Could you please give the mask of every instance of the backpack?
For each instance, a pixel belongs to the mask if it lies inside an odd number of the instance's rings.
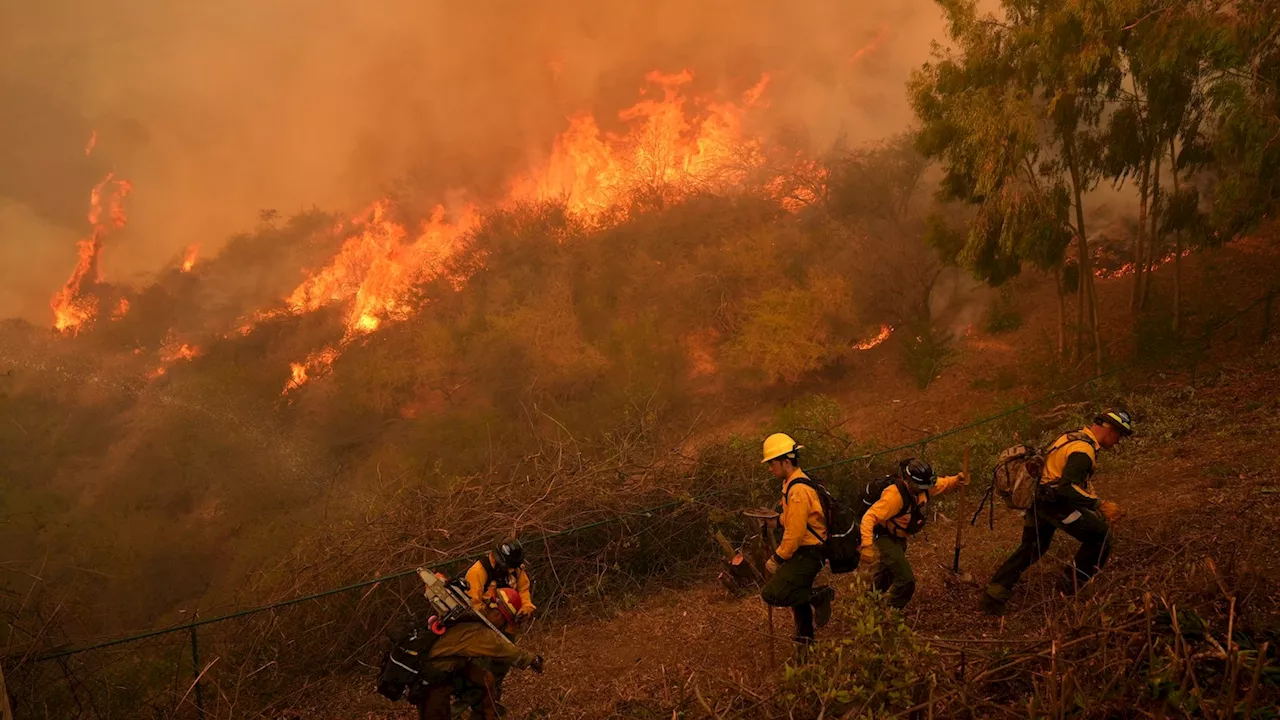
[[[822,538],[811,526],[806,529],[820,540],[824,558],[828,563],[832,574],[841,574],[851,572],[857,568],[860,556],[860,546],[861,542],[860,529],[861,514],[841,503],[822,485],[804,476],[793,481],[791,485],[801,484],[812,488],[819,497],[827,529],[827,538]]]
[[[423,684],[436,682],[442,679],[439,673],[428,668],[424,663],[439,635],[425,627],[414,626],[406,630],[402,629],[390,632],[391,648],[383,657],[376,691],[393,702],[401,700],[408,693],[412,703],[415,690]]]
[[[992,483],[984,495],[971,521],[972,526],[990,501],[989,526],[993,528],[995,499],[1000,498],[1008,508],[1025,511],[1031,508],[1036,498],[1047,460],[1051,453],[1071,442],[1083,441],[1098,449],[1090,437],[1079,432],[1067,433],[1045,451],[1026,445],[1017,445],[1007,448],[998,455],[992,474]]]
[[[893,475],[888,475],[869,481],[864,488],[861,498],[861,507],[858,520],[859,524],[863,515],[876,503],[890,486],[896,486],[904,503],[903,509],[890,520],[895,519],[910,512],[911,517],[905,530],[908,534],[915,534],[923,528],[927,518],[915,494],[911,493],[899,476]]]
[[[511,572],[497,572],[487,553],[477,560],[485,572],[486,576],[485,587],[481,588],[482,597],[491,582],[496,589],[507,588],[513,588]],[[450,585],[460,588],[465,592],[469,589],[469,584],[466,579],[467,574],[472,566],[469,566],[448,581]]]

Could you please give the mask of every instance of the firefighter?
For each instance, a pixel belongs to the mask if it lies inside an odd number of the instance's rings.
[[[522,623],[532,615],[535,609],[531,595],[531,582],[524,566],[524,551],[518,539],[513,538],[504,540],[469,568],[465,575],[468,594],[474,607],[480,612],[495,598],[499,590],[506,588],[515,589],[521,599],[514,624]],[[493,676],[493,694],[497,700],[501,699],[503,681],[510,667],[500,662],[483,663]],[[459,692],[458,702],[473,708],[473,717],[478,715],[484,695],[473,688],[466,692]]]
[[[473,716],[493,720],[500,715],[494,674],[487,668],[489,662],[542,673],[544,660],[510,642],[509,633],[517,621],[522,604],[521,595],[514,588],[498,588],[483,610],[485,617],[508,638],[501,637],[480,620],[460,622],[450,626],[432,644],[421,662],[423,682],[411,695],[410,700],[419,706],[421,718],[425,720],[448,720],[451,716],[451,700],[456,690],[468,686],[483,688],[483,697],[473,708]]]
[[[494,598],[497,590],[501,588],[513,588],[520,594],[522,602],[519,616],[522,621],[532,615],[536,609],[532,600],[530,579],[524,567],[524,551],[518,539],[507,539],[474,563],[465,574],[467,589],[473,605],[478,611],[482,611],[488,601]]]
[[[860,568],[875,568],[873,584],[878,591],[888,593],[889,605],[899,609],[904,608],[913,596],[916,584],[913,569],[906,556],[907,539],[921,530],[927,521],[925,509],[931,497],[968,484],[968,477],[963,473],[938,479],[929,462],[913,458],[900,461],[898,474],[884,479],[884,488],[877,499],[863,501],[872,503],[863,516],[860,524],[861,542]]]
[[[782,509],[780,520],[783,530],[782,541],[765,564],[769,577],[761,593],[762,599],[770,606],[791,608],[794,617],[797,654],[802,655],[814,639],[815,627],[825,626],[830,619],[835,590],[828,586],[814,587],[814,581],[824,565],[823,545],[827,531],[824,511],[818,493],[799,466],[798,451],[803,448],[786,434],[778,433],[769,436],[764,442],[762,464],[766,464],[773,478],[782,482]]]
[[[1002,614],[1014,587],[1025,570],[1037,561],[1049,547],[1056,530],[1062,530],[1080,542],[1073,564],[1064,570],[1060,588],[1069,596],[1091,579],[1106,562],[1111,551],[1111,524],[1123,516],[1120,507],[1114,502],[1100,501],[1093,489],[1091,480],[1096,468],[1098,450],[1111,448],[1133,433],[1133,424],[1128,412],[1118,409],[1109,409],[1096,417],[1091,425],[1059,437],[1046,453],[1045,464],[1031,509],[1025,511],[1021,544],[996,572],[980,598],[980,606],[989,614]]]

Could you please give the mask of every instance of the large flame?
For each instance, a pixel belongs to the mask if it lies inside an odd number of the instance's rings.
[[[776,168],[764,173],[763,142],[746,130],[749,111],[766,106],[767,74],[733,101],[690,95],[694,74],[685,70],[675,73],[652,72],[645,76],[639,101],[602,123],[589,113],[569,117],[566,129],[555,138],[547,158],[513,179],[495,207],[540,200],[562,200],[570,213],[595,226],[621,221],[637,199],[675,200],[698,192],[733,192],[747,181],[768,179]],[[430,218],[415,231],[396,220],[393,204],[385,199],[373,203],[364,213],[336,222],[334,235],[347,234],[336,255],[323,267],[308,276],[284,300],[283,306],[243,319],[237,331],[247,335],[264,319],[307,313],[336,304],[344,308],[342,339],[292,364],[288,392],[327,372],[347,344],[416,312],[413,287],[439,277],[463,238],[477,226],[482,209],[472,205],[456,208],[437,207]],[[121,202],[130,186],[109,176],[93,191],[92,236],[81,243],[81,258],[71,279],[53,301],[57,328],[73,332],[97,314],[97,300],[84,289],[97,279],[97,257],[107,228],[124,224]],[[825,181],[820,165],[797,157],[796,168],[763,188],[792,211],[817,200]],[[162,351],[160,375],[171,362],[189,358],[196,350],[184,345]],[[185,251],[180,270],[190,272],[196,264],[198,248],[194,244]],[[111,222],[98,222],[106,208]],[[466,277],[448,278],[459,286]]]
[[[617,115],[627,128],[622,134],[602,131],[593,115],[583,114],[570,118],[568,128],[556,138],[547,163],[513,182],[512,199],[563,199],[571,212],[593,219],[622,207],[639,192],[663,195],[701,190],[724,190],[742,181],[748,171],[760,164],[759,141],[743,135],[744,109],[758,104],[768,85],[768,75],[742,95],[742,104],[706,101],[691,102],[682,89],[693,81],[693,74],[687,70],[674,74],[648,73],[642,96],[657,88],[662,97],[646,97]]]
[[[54,314],[54,327],[61,332],[75,334],[86,323],[97,315],[99,298],[85,291],[92,285],[100,281],[98,262],[103,240],[112,230],[122,228],[126,221],[123,202],[131,190],[131,184],[125,180],[115,180],[113,172],[109,174],[92,189],[90,196],[90,209],[88,217],[91,228],[90,236],[78,241],[78,260],[71,276],[61,289],[53,297],[50,304]],[[105,210],[106,219],[102,218]]]

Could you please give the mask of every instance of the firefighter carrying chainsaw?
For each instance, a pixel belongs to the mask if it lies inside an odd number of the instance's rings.
[[[1071,596],[1106,564],[1112,547],[1111,525],[1123,516],[1117,503],[1099,500],[1092,484],[1099,450],[1109,449],[1133,434],[1133,422],[1128,412],[1111,408],[1096,417],[1091,425],[1060,436],[1043,455],[1028,447],[1018,446],[1005,451],[997,461],[991,492],[999,493],[1009,506],[1025,511],[1021,544],[996,572],[980,598],[980,607],[989,614],[1002,614],[1020,576],[1046,552],[1057,530],[1061,530],[1081,542],[1072,564],[1065,568],[1059,588]]]
[[[419,575],[423,582],[427,609],[417,611],[411,622],[392,633],[392,648],[384,658],[377,691],[393,701],[404,698],[418,707],[420,720],[446,720],[455,714],[451,709],[454,700],[478,691],[477,696],[456,708],[463,712],[470,705],[473,718],[496,719],[502,714],[498,694],[498,679],[493,668],[529,668],[541,674],[544,662],[542,658],[517,646],[510,633],[518,622],[523,604],[519,591],[509,587],[497,588],[478,611],[471,601],[466,583],[460,579],[450,581],[420,568]]]
[[[518,539],[510,538],[504,540],[474,563],[464,574],[464,583],[473,606],[480,612],[495,598],[502,589],[507,588],[517,591],[521,599],[514,625],[522,624],[530,618],[536,609],[532,600],[532,586],[526,567],[523,547]],[[491,695],[500,708],[505,678],[511,666],[500,661],[485,659],[476,662],[493,675],[493,686],[487,690],[473,684],[459,689],[454,699],[455,706],[470,707],[475,717],[480,717],[482,703]]]

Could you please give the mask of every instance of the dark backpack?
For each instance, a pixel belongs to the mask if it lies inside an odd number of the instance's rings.
[[[414,627],[410,629],[390,632],[391,648],[385,655],[381,664],[377,692],[392,701],[399,701],[409,692],[411,702],[417,688],[426,683],[431,683],[440,679],[428,667],[425,662],[439,635],[424,627]]]
[[[888,475],[868,481],[862,493],[858,518],[858,524],[870,507],[880,500],[884,492],[891,486],[896,486],[903,501],[903,509],[890,520],[896,519],[910,513],[911,516],[905,529],[906,534],[915,534],[922,529],[927,519],[916,495],[910,492],[905,483],[898,475]]]
[[[486,574],[485,586],[480,589],[482,597],[489,583],[493,583],[496,588],[514,588],[510,571],[498,572],[486,554],[480,557],[477,561],[482,567]],[[465,592],[469,589],[469,583],[466,578],[467,574],[472,566],[468,566],[457,575],[446,582],[461,589]]]
[[[801,484],[812,488],[819,497],[827,529],[827,538],[822,538],[811,526],[806,529],[822,542],[823,554],[833,574],[841,574],[851,572],[857,568],[860,555],[861,536],[860,527],[861,514],[839,502],[824,486],[806,477],[799,477],[791,485]]]

